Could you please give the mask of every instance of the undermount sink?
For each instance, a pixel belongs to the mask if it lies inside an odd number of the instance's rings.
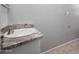
[[[7,31],[4,35],[4,37],[11,38],[23,37],[24,36],[31,35],[31,34],[39,32],[40,31],[38,31],[34,28],[24,28],[20,29],[16,29],[15,28],[14,33],[8,35],[7,33],[8,33]]]

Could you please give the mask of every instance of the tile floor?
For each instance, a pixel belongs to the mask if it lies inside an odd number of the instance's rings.
[[[45,53],[46,54],[79,54],[79,38],[72,40],[72,42],[65,44],[55,48],[53,48]]]

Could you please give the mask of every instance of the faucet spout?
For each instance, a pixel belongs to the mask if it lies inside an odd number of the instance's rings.
[[[10,35],[10,30],[9,28],[7,35]]]

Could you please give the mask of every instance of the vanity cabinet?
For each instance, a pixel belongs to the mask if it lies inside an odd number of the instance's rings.
[[[13,48],[9,50],[6,51],[5,54],[39,54],[40,52],[40,39],[36,39],[38,40],[34,40],[30,42],[24,44],[15,48]]]

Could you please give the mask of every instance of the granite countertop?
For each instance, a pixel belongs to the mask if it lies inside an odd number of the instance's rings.
[[[39,32],[35,33],[34,33],[30,35],[25,36],[21,38],[22,37],[18,38],[13,38],[11,39],[7,38],[3,38],[5,39],[3,45],[3,49],[11,49],[24,44],[28,44],[27,43],[32,41],[43,37],[43,34]]]

